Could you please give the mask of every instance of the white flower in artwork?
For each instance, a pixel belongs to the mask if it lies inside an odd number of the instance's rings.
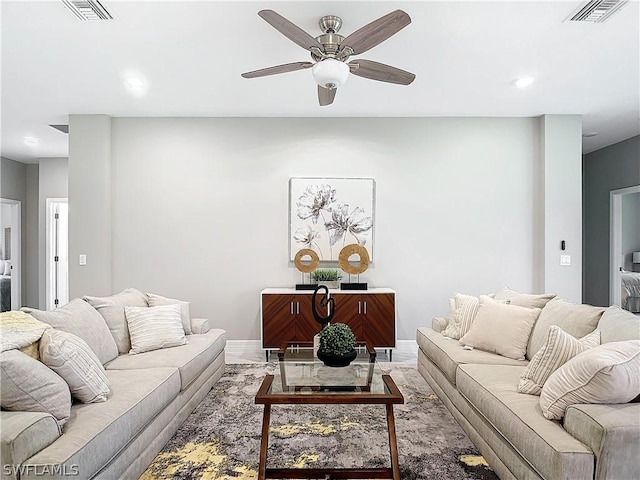
[[[342,239],[347,232],[351,234],[361,246],[365,245],[369,233],[373,225],[371,217],[364,217],[364,208],[358,207],[354,208],[349,214],[349,204],[337,204],[332,209],[332,219],[325,224],[325,228],[330,232],[330,245],[332,246]]]
[[[293,237],[296,242],[307,247],[311,247],[314,242],[316,238],[320,238],[320,234],[309,225],[308,224],[297,229]]]
[[[300,219],[305,220],[310,218],[315,225],[322,210],[329,212],[331,211],[331,205],[335,200],[336,190],[329,185],[323,185],[309,185],[304,192],[298,199],[296,203],[297,209],[297,215]]]

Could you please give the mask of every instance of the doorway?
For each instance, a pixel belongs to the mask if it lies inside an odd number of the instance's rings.
[[[638,269],[633,262],[634,258],[633,252],[640,252],[640,185],[611,191],[610,198],[610,304],[620,306],[635,313],[640,313],[640,272],[633,272]]]
[[[55,310],[69,302],[68,274],[69,270],[68,263],[68,198],[46,198],[46,310]]]
[[[21,201],[1,198],[0,203],[0,311],[17,310],[22,307],[21,282]]]

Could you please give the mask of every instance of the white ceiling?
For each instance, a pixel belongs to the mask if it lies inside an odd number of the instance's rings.
[[[1,110],[2,156],[31,164],[39,158],[68,156],[67,136],[47,126],[68,123],[68,114],[105,114],[113,116],[238,117],[335,117],[512,116],[538,116],[542,114],[583,114],[583,132],[598,132],[597,136],[583,139],[585,153],[640,134],[639,0],[632,0],[603,24],[564,22],[584,1],[297,1],[293,2],[205,1],[127,1],[101,0],[115,20],[102,22],[81,22],[58,0],[36,2],[1,0]],[[314,36],[321,34],[317,22],[322,15],[331,14],[343,17],[343,36],[399,7],[411,16],[413,24],[360,57],[393,65],[417,74],[416,82],[406,87],[352,77],[338,92],[334,105],[318,107],[315,85],[309,70],[255,79],[240,78],[242,72],[285,63],[311,60],[308,53],[287,39],[256,14],[262,8],[272,8]],[[149,86],[145,95],[133,96],[122,84],[129,71],[142,76]],[[514,79],[527,75],[536,77],[535,83],[522,91],[511,86]],[[26,135],[40,139],[38,146],[28,147],[22,140]]]

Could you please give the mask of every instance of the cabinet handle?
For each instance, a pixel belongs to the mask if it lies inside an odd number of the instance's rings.
[[[367,312],[367,301],[362,302],[364,303],[364,313],[366,316]]]
[[[296,302],[296,312],[299,316],[300,312],[300,307],[299,302]]]
[[[293,307],[293,302],[290,302],[290,313],[292,316],[294,312]]]
[[[359,300],[358,305],[358,314],[361,314],[361,303]]]

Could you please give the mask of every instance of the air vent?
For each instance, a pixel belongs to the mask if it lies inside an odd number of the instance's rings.
[[[67,124],[58,124],[54,125],[48,125],[51,127],[63,133],[68,134],[69,130],[69,125]]]
[[[586,22],[599,23],[603,22],[620,9],[624,5],[629,1],[627,0],[590,0],[589,2],[577,10],[568,20],[578,22]]]
[[[96,21],[97,20],[109,20],[113,18],[111,15],[98,0],[62,0],[65,5],[79,18],[82,20]]]

